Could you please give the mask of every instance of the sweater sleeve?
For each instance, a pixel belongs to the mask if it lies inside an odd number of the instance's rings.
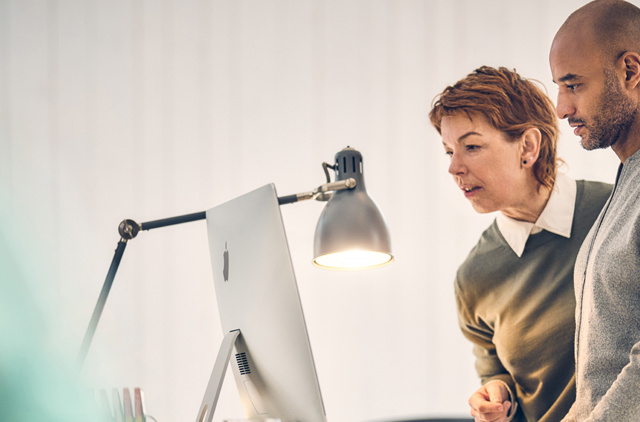
[[[640,414],[640,402],[638,399],[638,391],[640,391],[640,341],[633,346],[630,355],[630,361],[622,370],[615,381],[606,393],[598,403],[585,422],[595,422],[635,420]]]
[[[458,320],[460,328],[464,336],[473,343],[473,352],[476,359],[475,364],[476,370],[483,384],[491,380],[496,379],[503,380],[512,390],[514,387],[514,381],[502,364],[496,352],[496,348],[492,340],[494,333],[493,329],[480,318],[476,316],[474,311],[469,305],[471,301],[466,298],[458,279],[456,279],[455,288],[455,294],[458,313]]]
[[[512,405],[509,412],[510,416],[509,420],[512,420],[518,409],[518,401],[516,395],[515,383],[512,377],[504,367],[497,354],[495,345],[492,340],[493,336],[493,329],[474,314],[457,279],[455,285],[455,294],[458,313],[459,325],[464,336],[473,343],[473,353],[475,357],[475,367],[483,385],[492,380],[499,380],[506,384],[510,395]]]

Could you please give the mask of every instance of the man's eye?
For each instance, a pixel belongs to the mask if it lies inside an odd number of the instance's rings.
[[[453,153],[453,151],[445,151],[445,154],[449,156],[450,157],[452,157]]]

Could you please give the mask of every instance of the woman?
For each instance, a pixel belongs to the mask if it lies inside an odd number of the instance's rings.
[[[470,396],[471,415],[480,421],[558,421],[567,413],[575,398],[574,359],[574,310],[573,269],[576,256],[584,238],[611,192],[611,186],[603,183],[574,180],[557,171],[556,145],[559,131],[553,103],[535,84],[504,68],[481,67],[454,85],[446,88],[436,99],[430,113],[431,122],[441,135],[446,153],[450,158],[449,173],[478,213],[499,212],[458,270],[455,282],[455,290],[460,326],[464,335],[471,341],[482,386]]]

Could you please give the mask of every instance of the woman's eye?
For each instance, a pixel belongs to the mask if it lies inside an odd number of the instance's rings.
[[[476,150],[480,147],[476,145],[467,145],[466,148],[467,150],[472,151]]]

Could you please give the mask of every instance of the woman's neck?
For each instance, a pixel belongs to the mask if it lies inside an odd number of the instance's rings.
[[[500,210],[504,215],[513,219],[521,221],[525,221],[535,223],[546,206],[551,193],[551,189],[541,185],[536,182],[535,186],[530,186],[525,190],[523,195],[520,195],[521,199],[513,206]]]

